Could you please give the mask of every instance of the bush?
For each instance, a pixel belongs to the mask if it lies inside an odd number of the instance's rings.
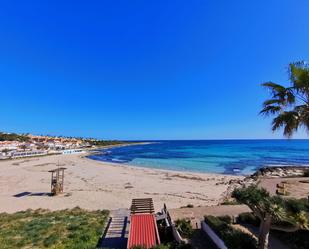
[[[292,199],[288,199],[285,201],[285,205],[287,209],[288,210],[293,213],[298,213],[302,211],[307,212],[309,212],[309,204],[307,200],[308,199],[296,199],[290,198]]]
[[[239,223],[243,223],[250,224],[255,226],[259,226],[260,225],[260,221],[259,218],[256,217],[253,213],[247,212],[248,213],[243,213],[238,216],[237,221]]]
[[[224,215],[226,216],[222,216],[216,217],[219,219],[224,222],[228,224],[232,224],[232,217],[228,215]]]
[[[205,216],[205,221],[216,233],[224,242],[226,246],[230,249],[256,249],[257,247],[257,242],[252,236],[232,227],[232,226],[225,221],[217,217],[211,216]]]
[[[176,220],[175,224],[176,228],[179,232],[182,237],[184,237],[188,238],[192,235],[193,231],[193,228],[192,228],[190,220],[183,219],[180,219]]]
[[[6,133],[0,132],[0,141],[18,141],[22,142],[29,141],[29,136],[25,135],[21,135],[13,133]]]
[[[240,203],[235,199],[229,199],[231,200],[226,200],[221,203],[221,205],[238,205],[242,204]]]
[[[180,244],[175,241],[173,242],[168,244],[166,248],[168,249],[192,249],[192,246],[189,244],[182,243]],[[159,247],[155,247],[154,249],[161,248]],[[163,247],[164,249],[165,249],[165,247]]]
[[[152,249],[169,249],[171,248],[167,245],[162,244],[160,245],[156,246]]]

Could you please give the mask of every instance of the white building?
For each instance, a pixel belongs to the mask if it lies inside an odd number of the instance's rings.
[[[10,156],[13,158],[28,157],[35,156],[46,155],[47,153],[47,151],[15,151],[10,154]]]
[[[81,149],[70,149],[66,150],[64,150],[63,149],[62,154],[73,154],[84,153],[85,151]]]
[[[7,150],[16,150],[21,144],[20,142],[14,141],[0,141],[0,151]]]

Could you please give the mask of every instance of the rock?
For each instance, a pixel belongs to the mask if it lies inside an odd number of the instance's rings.
[[[272,177],[276,178],[281,177],[293,177],[304,176],[307,171],[308,173],[309,169],[309,166],[278,166],[276,167],[265,167],[258,170],[257,172],[250,176],[252,178],[256,180],[260,177]]]

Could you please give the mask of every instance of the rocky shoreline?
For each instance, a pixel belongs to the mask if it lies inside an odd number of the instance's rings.
[[[281,178],[302,177],[309,177],[309,166],[277,166],[275,167],[265,167],[261,168],[251,175],[246,177],[242,180],[238,179],[234,179],[229,181],[229,186],[224,195],[226,197],[222,199],[225,201],[230,199],[233,191],[235,189],[240,187],[258,183],[259,179],[264,178]]]
[[[309,166],[279,166],[275,167],[264,167],[260,169],[255,173],[250,176],[250,178],[255,179],[255,180],[261,177],[277,178],[280,177],[294,177],[309,176]]]

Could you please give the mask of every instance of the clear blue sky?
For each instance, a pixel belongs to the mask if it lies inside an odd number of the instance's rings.
[[[89,136],[108,139],[194,139],[239,138],[282,138],[280,133],[272,134],[269,119],[258,116],[262,101],[268,96],[265,90],[260,87],[260,83],[271,80],[283,84],[287,83],[286,67],[289,62],[309,59],[309,0],[287,0],[233,1],[227,0],[157,1],[1,1],[0,6],[0,116],[0,131],[79,136]],[[303,133],[295,137],[308,137]]]

